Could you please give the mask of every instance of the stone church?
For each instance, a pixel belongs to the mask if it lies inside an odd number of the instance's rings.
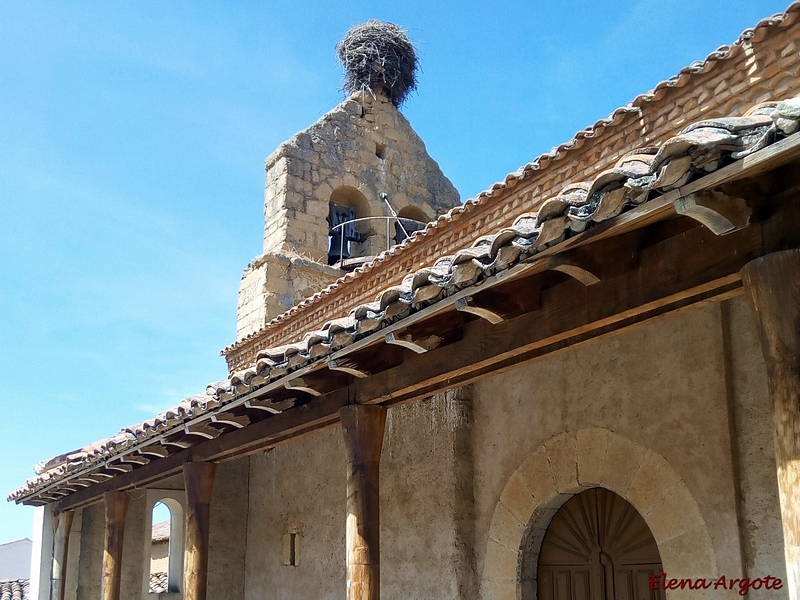
[[[172,409],[103,440],[36,465],[37,474],[9,498],[39,508],[32,596],[38,600],[129,600],[153,597],[193,600],[383,599],[514,600],[800,599],[800,139],[800,3],[796,3],[589,127],[464,204],[400,111],[396,73],[368,57],[376,79],[359,79],[349,98],[267,158],[264,249],[246,269],[240,284],[235,342],[223,350],[230,372]],[[163,591],[151,591],[152,514],[158,502],[170,509],[169,544]],[[389,49],[409,57],[407,40],[391,25],[370,22],[355,33],[386,38]]]

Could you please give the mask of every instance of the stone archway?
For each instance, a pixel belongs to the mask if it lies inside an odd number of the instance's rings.
[[[577,492],[593,487],[605,487],[628,501],[644,518],[658,545],[665,571],[684,577],[714,577],[717,573],[715,555],[711,540],[697,504],[687,486],[662,455],[607,429],[589,428],[560,434],[547,441],[522,463],[507,481],[493,514],[489,530],[481,581],[481,600],[535,600],[535,568],[542,539],[551,520],[560,507]],[[670,600],[680,598],[678,590],[667,595]]]

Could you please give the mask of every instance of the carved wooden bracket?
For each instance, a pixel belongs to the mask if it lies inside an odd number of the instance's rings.
[[[332,360],[328,361],[328,368],[331,370],[343,372],[354,376],[358,378],[368,378],[369,372],[362,369],[353,361],[345,359],[340,359],[338,360]]]
[[[226,412],[211,416],[211,418],[213,423],[219,423],[223,425],[230,425],[238,429],[246,426],[250,424],[250,419],[247,415],[237,416],[230,412]]]
[[[463,312],[473,314],[486,320],[493,324],[497,324],[503,321],[504,319],[500,314],[487,308],[482,307],[475,305],[473,297],[464,297],[457,300],[455,305],[457,310]]]
[[[244,402],[245,408],[254,409],[265,411],[274,414],[279,414],[285,410],[295,405],[295,399],[289,399],[275,402],[267,399],[255,399]]]
[[[203,422],[187,425],[183,428],[186,434],[196,435],[208,439],[213,439],[219,436],[222,432],[219,428],[213,427],[209,421],[203,421]]]
[[[144,465],[150,463],[150,459],[146,457],[139,455],[135,454],[123,455],[125,456],[120,457],[120,462],[135,464],[140,465]]]
[[[711,190],[696,193],[681,197],[674,201],[673,205],[676,213],[687,216],[701,223],[717,235],[721,235],[741,229],[748,225],[752,211],[743,198],[729,196],[718,190]]]
[[[165,448],[160,446],[152,445],[145,447],[138,450],[139,454],[146,456],[151,456],[157,458],[163,458],[169,455],[169,451]]]
[[[111,475],[105,474],[91,474],[80,477],[75,481],[79,483],[84,483],[87,485],[95,484],[99,483],[104,480],[112,477]]]
[[[121,463],[110,463],[105,466],[105,469],[125,473],[129,472],[133,470],[133,466],[129,464]]]
[[[549,258],[547,262],[547,269],[562,272],[577,280],[586,286],[592,285],[597,283],[601,280],[596,274],[592,272],[593,267],[580,261],[573,257],[568,257],[557,255]]]
[[[409,349],[419,354],[424,353],[437,347],[441,344],[443,338],[433,335],[418,339],[414,339],[413,336],[406,332],[393,332],[385,335],[385,343],[401,346]]]
[[[168,446],[174,446],[183,449],[189,448],[192,444],[191,442],[185,439],[179,439],[173,440],[163,439],[159,442],[163,445]]]
[[[301,391],[309,394],[314,396],[318,396],[322,395],[322,392],[310,386],[309,382],[308,382],[302,378],[297,378],[292,380],[285,383],[284,386],[286,389],[294,391]]]

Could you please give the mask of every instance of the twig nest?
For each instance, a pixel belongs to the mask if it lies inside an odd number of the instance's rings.
[[[345,70],[343,88],[346,93],[351,94],[362,91],[385,94],[396,107],[400,106],[407,97],[416,87],[416,73],[418,61],[413,45],[403,29],[393,24],[375,20],[371,20],[362,24],[353,26],[336,46],[338,56]]]

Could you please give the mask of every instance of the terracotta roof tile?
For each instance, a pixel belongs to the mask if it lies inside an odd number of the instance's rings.
[[[161,593],[166,593],[168,590],[168,573],[164,572],[159,572],[155,573],[150,574],[149,592],[154,594]]]
[[[29,600],[29,580],[25,579],[12,579],[10,580],[0,580],[0,600]]]
[[[149,420],[124,429],[118,435],[45,462],[46,470],[10,495],[9,500],[22,501],[56,482],[141,445],[163,433],[181,428],[189,421],[205,415],[210,419],[212,411],[305,365],[319,361],[329,354],[458,292],[475,285],[575,235],[734,161],[739,160],[797,131],[800,126],[800,101],[799,97],[779,102],[768,102],[756,106],[745,116],[704,120],[692,124],[658,147],[636,149],[623,156],[614,167],[599,173],[590,181],[567,184],[558,194],[542,203],[538,212],[521,215],[512,225],[479,238],[473,244],[405,276],[400,284],[382,289],[375,301],[357,306],[344,317],[329,320],[320,330],[307,333],[301,341],[259,351],[253,365],[235,373],[228,379],[210,384],[206,392],[186,399],[177,407]]]

